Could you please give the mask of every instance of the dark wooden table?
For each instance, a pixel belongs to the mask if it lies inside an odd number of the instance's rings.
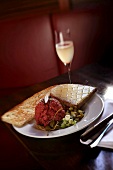
[[[6,123],[5,124],[8,128],[17,138],[23,145],[26,149],[33,157],[37,162],[39,164],[46,170],[56,170],[60,169],[65,170],[63,169],[80,170],[105,170],[110,169],[108,170],[113,170],[113,150],[100,148],[101,147],[96,147],[92,149],[88,148],[87,146],[83,145],[79,142],[80,136],[83,132],[84,130],[65,136],[59,137],[57,138],[39,139],[27,137],[16,132],[11,125],[10,125]],[[103,67],[98,64],[93,64],[85,67],[77,71],[72,71],[71,75],[72,77],[72,82],[75,83],[87,84],[88,85],[97,86],[98,90],[97,93],[101,96],[104,101],[105,99],[104,95],[105,96],[107,89],[109,86],[113,87],[113,69],[111,68]],[[0,113],[1,115],[12,107],[16,105],[21,102],[35,93],[44,89],[52,85],[57,84],[67,83],[68,79],[67,74],[65,74],[60,76],[39,84],[26,88],[8,97],[3,97],[5,98],[0,99]]]

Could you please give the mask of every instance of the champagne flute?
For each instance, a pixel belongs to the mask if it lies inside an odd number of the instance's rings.
[[[59,41],[57,41],[56,46],[56,51],[59,58],[64,64],[67,68],[69,80],[70,84],[71,82],[71,77],[70,73],[71,69],[71,64],[73,59],[74,53],[74,48],[73,41],[71,40],[64,40],[63,34],[61,31],[59,34]]]

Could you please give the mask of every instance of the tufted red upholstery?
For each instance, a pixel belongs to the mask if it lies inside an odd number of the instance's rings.
[[[43,15],[45,16],[39,16],[24,18],[13,19],[0,21],[0,89],[5,89],[10,88],[21,87],[31,85],[48,79],[58,75],[59,73],[56,60],[54,46],[53,41],[53,37],[51,27],[50,19],[48,15]]]
[[[23,16],[16,18],[9,19],[5,19],[0,21],[0,96],[6,95],[21,88],[40,82],[44,81],[51,78],[63,73],[67,71],[56,55],[54,47],[54,31],[61,31],[67,36],[66,30],[70,29],[71,33],[69,34],[74,42],[75,50],[74,58],[72,64],[72,69],[77,69],[83,66],[92,62],[99,61],[108,48],[113,39],[113,19],[112,21],[113,14],[111,5],[107,6],[102,5],[98,6],[94,5],[94,6],[74,10],[69,12],[52,14],[51,16],[46,14],[45,15]]]

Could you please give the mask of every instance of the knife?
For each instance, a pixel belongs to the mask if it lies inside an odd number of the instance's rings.
[[[113,113],[112,113],[109,115],[101,121],[96,124],[92,127],[85,131],[80,137],[81,140],[83,141],[87,141],[89,139],[99,131],[106,126],[106,125],[113,117]]]
[[[99,143],[106,132],[113,123],[113,119],[111,119],[106,125],[104,129],[100,135],[94,140],[89,144],[90,148],[92,148],[98,145],[98,143]]]

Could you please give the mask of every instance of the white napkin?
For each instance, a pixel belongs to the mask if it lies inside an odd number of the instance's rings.
[[[111,125],[107,132],[100,142],[97,146],[100,146],[101,147],[113,149],[113,126]],[[89,128],[103,119],[113,112],[113,100],[109,100],[107,99],[104,104],[104,110],[100,118],[96,121],[90,125],[91,126],[87,128]],[[87,140],[89,141],[83,142],[82,141],[80,142],[87,145],[93,140],[91,139]]]

